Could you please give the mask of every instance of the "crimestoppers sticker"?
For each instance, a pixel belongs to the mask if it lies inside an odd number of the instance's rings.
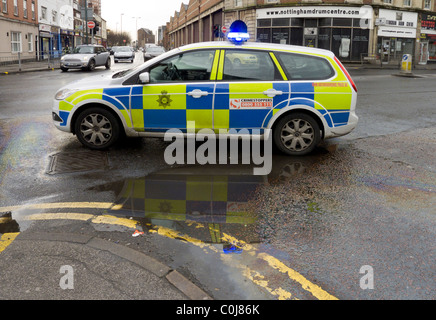
[[[230,99],[230,103],[229,105],[230,109],[241,109],[268,108],[272,108],[273,106],[273,99],[271,98],[254,98],[252,99]]]

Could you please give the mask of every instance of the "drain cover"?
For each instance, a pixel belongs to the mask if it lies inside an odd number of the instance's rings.
[[[92,151],[80,151],[82,152],[58,153],[50,156],[50,161],[47,173],[52,174],[66,173],[79,172],[95,170],[105,170],[108,166],[108,161],[106,152]]]

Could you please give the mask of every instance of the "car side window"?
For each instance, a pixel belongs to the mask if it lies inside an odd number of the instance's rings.
[[[289,79],[298,80],[322,80],[330,78],[335,74],[333,69],[330,64],[326,59],[319,57],[301,54],[280,52],[275,52],[275,54],[278,58],[280,63]]]
[[[200,50],[197,51],[182,53],[164,60],[155,65],[150,68],[150,83],[174,82],[183,81],[206,81],[210,79],[211,72],[215,53],[215,50]]]
[[[268,52],[261,51],[241,50],[226,50],[224,59],[223,80],[237,80],[260,81],[267,81],[282,80]]]

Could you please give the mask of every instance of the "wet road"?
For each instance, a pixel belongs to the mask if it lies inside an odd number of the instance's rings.
[[[168,143],[160,139],[132,139],[105,152],[91,152],[83,148],[73,136],[58,131],[51,123],[51,101],[57,89],[71,81],[87,76],[112,72],[132,65],[116,64],[110,72],[98,67],[93,73],[79,71],[59,72],[40,72],[0,77],[0,212],[10,211],[12,215],[0,217],[0,233],[17,232],[96,232],[103,238],[133,247],[152,256],[182,273],[216,299],[435,299],[435,229],[436,171],[434,157],[436,153],[436,117],[434,103],[434,86],[436,75],[429,71],[416,71],[424,77],[415,79],[392,77],[392,70],[350,70],[359,90],[358,107],[359,125],[351,135],[326,141],[309,156],[295,158],[273,153],[273,171],[267,176],[253,176],[250,165],[204,166],[167,166],[162,157]],[[98,223],[99,217],[115,217],[138,224]],[[362,280],[367,270],[373,270],[373,288],[366,289]],[[144,231],[143,235],[132,238],[134,228]]]

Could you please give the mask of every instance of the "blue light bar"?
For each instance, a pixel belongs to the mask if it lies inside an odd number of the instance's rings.
[[[250,37],[247,30],[247,26],[244,22],[240,20],[235,20],[237,21],[234,21],[230,27],[230,28],[229,32],[227,36],[228,40],[235,43],[236,44],[240,44],[243,42],[247,41]]]

